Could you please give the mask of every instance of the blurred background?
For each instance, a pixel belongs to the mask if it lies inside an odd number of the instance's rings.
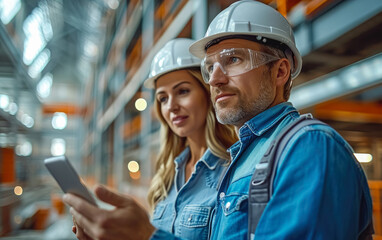
[[[154,162],[159,146],[159,123],[152,108],[153,92],[143,87],[142,83],[147,77],[152,57],[169,40],[177,37],[202,38],[209,22],[222,10],[235,1],[225,0],[4,0],[0,0],[0,237],[7,239],[74,239],[71,229],[72,224],[67,207],[61,202],[62,192],[42,163],[44,158],[65,154],[90,188],[99,183],[132,195],[144,203],[148,187],[154,171]],[[303,57],[303,73],[295,80],[290,100],[302,113],[312,112],[315,117],[333,126],[353,147],[367,175],[373,199],[374,210],[375,239],[382,239],[381,205],[382,169],[382,0],[262,0],[285,15],[294,28],[297,46]]]

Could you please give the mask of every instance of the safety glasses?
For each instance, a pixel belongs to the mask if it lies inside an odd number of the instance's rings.
[[[220,67],[221,71],[227,76],[233,77],[247,72],[253,69],[270,62],[280,59],[280,58],[266,53],[245,48],[233,48],[229,49],[225,49],[220,52],[207,55],[201,62],[201,70],[204,81],[208,84],[210,81],[211,76],[216,68]]]

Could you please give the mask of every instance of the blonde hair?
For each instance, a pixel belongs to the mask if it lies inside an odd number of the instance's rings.
[[[157,203],[167,197],[168,192],[170,189],[174,180],[175,174],[175,166],[174,159],[186,148],[186,138],[177,136],[170,128],[161,114],[161,107],[159,102],[155,98],[155,108],[161,124],[160,136],[162,144],[159,151],[159,155],[155,165],[156,172],[151,182],[148,194],[148,201],[152,209],[154,209]],[[210,92],[209,85],[205,84],[203,80],[199,69],[190,69],[186,71],[195,78],[201,85],[205,92],[208,103],[208,111],[206,121],[205,134],[207,146],[214,155],[222,159],[226,160],[226,163],[229,164],[230,158],[229,153],[225,150],[238,140],[233,126],[223,125],[218,122],[210,98]]]

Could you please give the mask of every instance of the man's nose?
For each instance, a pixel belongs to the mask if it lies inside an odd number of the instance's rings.
[[[226,84],[228,81],[228,79],[225,73],[224,74],[224,70],[219,62],[216,62],[214,65],[213,71],[210,76],[209,83],[211,86],[215,86],[223,84]]]

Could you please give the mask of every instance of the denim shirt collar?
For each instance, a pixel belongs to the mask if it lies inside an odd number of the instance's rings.
[[[239,141],[233,145],[228,149],[231,153],[236,152],[235,150],[240,146],[244,139],[249,137],[260,136],[266,131],[271,128],[280,121],[287,115],[292,112],[297,112],[297,111],[290,102],[283,102],[264,111],[254,117],[248,121],[244,123],[243,127],[240,127],[238,135],[240,141]]]
[[[207,149],[200,160],[200,162],[204,163],[208,169],[209,168],[210,170],[214,170],[219,163],[220,159],[212,153],[210,149]]]
[[[198,160],[197,164],[199,164],[199,162],[203,163],[208,169],[213,170],[214,170],[219,163],[220,159],[211,152],[210,149],[207,149],[203,155],[200,160]],[[175,161],[176,170],[179,171],[179,170],[183,165],[187,163],[187,162],[190,157],[190,153],[191,154],[189,146],[188,146],[178,155],[180,156],[176,157],[174,161]]]
[[[190,157],[190,150],[188,146],[175,158],[174,162],[175,162],[176,169],[178,172],[180,168],[185,164],[186,164],[187,161]]]

